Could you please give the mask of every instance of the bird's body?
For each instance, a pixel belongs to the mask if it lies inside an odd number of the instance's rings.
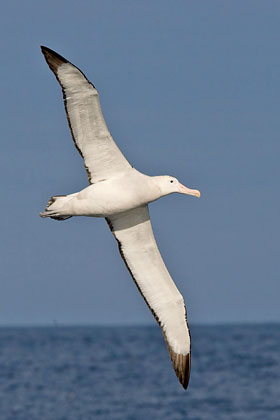
[[[50,68],[54,73],[63,90],[65,107],[69,124],[76,147],[84,159],[90,185],[79,192],[64,196],[55,196],[51,198],[44,212],[40,213],[41,217],[50,217],[60,221],[75,216],[105,217],[113,234],[117,240],[120,252],[130,273],[142,295],[162,329],[176,374],[184,387],[188,385],[190,369],[190,338],[183,297],[176,287],[160,255],[153,233],[148,212],[148,204],[163,196],[176,192],[200,197],[199,191],[190,189],[180,184],[176,178],[169,176],[147,176],[133,168],[121,153],[109,132],[102,114],[97,90],[87,79],[81,71],[61,56],[46,47],[42,47],[42,51]]]
[[[126,171],[112,178],[92,184],[79,192],[69,196],[69,200],[65,200],[63,207],[59,205],[59,199],[54,202],[47,210],[50,211],[59,210],[61,216],[82,216],[105,217],[123,212],[143,205],[153,201],[159,198],[161,194],[160,189],[156,183],[154,177],[150,177],[143,174],[132,167]]]
[[[53,202],[45,212],[41,213],[41,217],[53,217],[52,212],[57,212],[57,216],[81,216],[104,217],[112,216],[152,202],[165,195],[175,192],[178,182],[175,178],[167,176],[153,177],[145,175],[133,168],[129,168],[128,170],[107,180],[100,181],[87,187],[79,192],[66,196],[53,197]],[[170,186],[170,180],[174,181]]]

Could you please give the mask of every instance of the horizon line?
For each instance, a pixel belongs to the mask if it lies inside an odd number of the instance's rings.
[[[41,328],[158,328],[157,324],[149,323],[106,323],[102,324],[100,323],[96,324],[90,323],[62,323],[55,321],[51,323],[6,323],[0,324],[0,329],[15,329],[20,328],[24,329]],[[280,321],[275,321],[271,320],[269,321],[238,321],[216,322],[200,322],[190,323],[190,327],[216,327],[239,326],[250,326],[257,325],[261,326],[266,325],[279,325]]]

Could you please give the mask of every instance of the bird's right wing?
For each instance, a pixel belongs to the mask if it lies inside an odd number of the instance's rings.
[[[75,144],[84,161],[90,183],[94,183],[111,177],[132,167],[123,155],[114,141],[110,133],[104,120],[100,105],[98,92],[81,71],[67,60],[47,47],[41,47],[46,60],[50,68],[53,72],[62,88],[65,107],[69,125],[72,135]]]
[[[184,388],[187,388],[190,372],[190,338],[188,326],[186,318],[186,311],[183,298],[174,283],[163,261],[157,246],[153,233],[148,210],[148,206],[143,206],[106,219],[113,234],[118,242],[120,253],[127,267],[139,290],[149,307],[162,329],[176,374]]]

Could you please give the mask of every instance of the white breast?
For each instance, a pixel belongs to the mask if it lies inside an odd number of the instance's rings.
[[[73,215],[80,215],[100,217],[106,217],[136,208],[146,204],[159,198],[161,194],[159,189],[151,177],[145,175],[139,172],[135,169],[131,169],[118,177],[102,181],[95,184],[91,185],[80,192],[74,197],[70,204]]]

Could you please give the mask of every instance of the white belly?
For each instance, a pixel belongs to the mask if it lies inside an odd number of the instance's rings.
[[[157,199],[160,195],[158,188],[154,188],[150,177],[147,176],[140,173],[134,169],[129,171],[129,175],[122,175],[121,177],[99,182],[88,187],[81,191],[70,200],[68,209],[69,214],[77,216],[83,215],[87,216],[104,217],[119,213],[141,206]]]

